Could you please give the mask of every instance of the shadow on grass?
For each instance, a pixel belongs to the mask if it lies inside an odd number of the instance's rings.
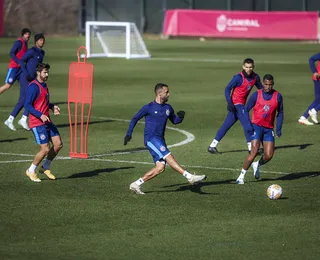
[[[144,193],[151,193],[170,192],[174,192],[189,191],[203,195],[219,195],[219,193],[209,193],[202,191],[202,187],[207,186],[225,184],[235,184],[235,180],[233,179],[228,179],[230,180],[212,181],[209,182],[207,181],[193,185],[189,184],[182,183],[184,184],[174,184],[170,185],[162,186],[162,188],[171,188],[178,187],[174,190],[154,191],[148,191]]]
[[[9,142],[13,142],[26,140],[29,138],[17,138],[13,139],[10,139],[0,140],[0,143]]]
[[[291,173],[280,177],[274,178],[263,178],[260,180],[258,181],[262,181],[279,180],[294,180],[304,178],[309,178],[316,177],[320,176],[320,172],[298,172],[296,173]]]
[[[67,177],[62,178],[58,178],[58,179],[62,179],[79,178],[87,178],[97,176],[101,173],[112,172],[119,170],[123,170],[135,168],[136,167],[121,167],[117,168],[110,168],[98,169],[91,171],[76,173],[73,174]]]
[[[114,122],[114,120],[100,120],[98,121],[90,121],[89,124],[90,125],[109,122]],[[65,123],[67,124],[56,124],[56,127],[61,128],[69,127],[69,123]],[[77,123],[77,125],[79,125],[82,123]],[[84,122],[84,125],[86,125],[86,122]]]
[[[277,146],[276,145],[275,150],[282,149],[294,148],[298,148],[298,150],[303,150],[312,145],[314,144],[306,143],[308,144],[301,144],[287,145]],[[243,150],[233,150],[221,152],[221,154],[225,153],[242,152],[248,152],[248,150],[241,149]],[[263,152],[263,148],[261,148],[260,151],[261,155]]]

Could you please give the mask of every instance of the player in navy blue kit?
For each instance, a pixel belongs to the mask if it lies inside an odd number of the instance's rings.
[[[283,110],[283,97],[279,92],[273,89],[274,83],[273,75],[267,74],[263,78],[263,88],[252,94],[246,106],[246,110],[249,111],[253,108],[252,117],[252,122],[254,130],[254,134],[252,137],[252,149],[250,154],[245,159],[241,173],[236,181],[237,184],[244,184],[244,177],[251,164],[254,171],[254,177],[259,180],[260,176],[260,166],[265,164],[271,160],[273,156],[275,146],[274,133],[273,131],[275,118],[276,120],[276,136],[279,137],[282,135],[282,128],[284,115]],[[263,143],[264,152],[262,157],[257,161],[253,163],[253,161],[257,155],[262,141]]]
[[[314,91],[315,99],[309,106],[302,116],[300,117],[298,121],[300,124],[309,125],[313,125],[313,122],[315,122],[314,123],[318,124],[317,113],[320,109],[320,53],[318,53],[309,58],[309,62],[310,68],[313,74],[312,75],[312,79],[314,83]],[[310,116],[312,120],[313,121],[312,123],[308,120],[308,116]],[[315,65],[317,62],[317,68]]]
[[[23,28],[21,32],[21,37],[16,40],[13,45],[10,51],[10,61],[8,67],[8,72],[5,80],[5,84],[4,85],[0,87],[0,95],[10,88],[19,77],[21,72],[19,61],[23,56],[28,49],[28,42],[31,35],[31,31],[27,28]]]
[[[45,43],[45,39],[44,35],[40,33],[35,35],[34,38],[35,42],[35,46],[27,50],[27,51],[19,61],[21,68],[22,72],[19,79],[20,85],[20,92],[19,99],[16,105],[11,113],[9,117],[5,122],[9,129],[16,131],[16,129],[13,123],[14,118],[17,116],[24,106],[25,101],[26,97],[26,91],[29,84],[32,80],[36,78],[37,73],[36,72],[36,67],[38,63],[42,63],[44,58],[45,54],[44,50],[42,49]],[[19,120],[18,124],[22,126],[25,130],[30,130],[29,125],[28,127],[27,119],[29,112],[25,110],[21,119]]]
[[[129,188],[138,194],[145,194],[140,190],[140,186],[145,182],[155,177],[160,173],[164,172],[166,163],[167,163],[175,170],[184,176],[192,184],[200,182],[207,177],[204,175],[195,175],[191,174],[179,165],[172,154],[168,149],[164,138],[166,125],[168,119],[174,124],[178,124],[182,122],[185,115],[185,111],[179,111],[176,116],[173,109],[169,104],[166,104],[169,97],[169,89],[167,85],[159,82],[155,87],[154,91],[156,96],[154,101],[142,107],[136,115],[132,118],[126,135],[124,139],[124,146],[131,140],[133,130],[138,121],[143,117],[145,117],[144,139],[144,144],[152,156],[155,164],[155,167],[150,170],[142,177],[130,184]]]
[[[254,67],[254,62],[252,58],[248,58],[243,61],[242,71],[234,76],[225,89],[225,98],[226,96],[228,114],[223,124],[218,131],[214,139],[208,148],[208,152],[215,154],[220,152],[216,149],[218,144],[228,131],[232,127],[236,121],[240,121],[244,130],[249,152],[250,152],[251,148],[251,136],[253,132],[253,129],[251,125],[249,116],[247,112],[244,107],[248,96],[255,85],[260,90],[262,86],[259,75],[253,71]]]

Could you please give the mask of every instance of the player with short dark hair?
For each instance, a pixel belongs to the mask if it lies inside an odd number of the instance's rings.
[[[124,146],[131,140],[133,130],[138,121],[143,117],[145,117],[144,139],[144,144],[149,151],[155,163],[155,167],[150,170],[142,177],[130,184],[129,188],[138,194],[145,194],[140,190],[140,186],[145,182],[155,177],[160,173],[164,172],[166,163],[167,163],[176,171],[182,175],[192,184],[198,183],[207,177],[204,175],[193,175],[180,166],[168,148],[164,136],[168,118],[173,124],[178,124],[182,122],[185,115],[185,111],[179,111],[176,116],[173,109],[170,104],[166,104],[169,97],[169,90],[168,85],[159,82],[155,87],[155,100],[141,108],[137,114],[131,120],[128,130],[124,139]]]
[[[256,180],[260,178],[260,166],[265,164],[271,160],[274,154],[275,144],[273,128],[275,119],[276,119],[276,134],[279,138],[282,134],[282,128],[284,115],[283,110],[283,99],[281,94],[277,91],[273,89],[274,83],[274,77],[270,74],[266,74],[263,78],[263,88],[252,94],[246,106],[246,110],[249,111],[253,108],[252,117],[252,121],[254,132],[251,143],[252,145],[250,154],[245,159],[241,173],[236,181],[237,184],[244,184],[244,178],[247,171],[252,164]],[[264,152],[262,157],[257,161],[253,163],[254,160],[258,153],[262,141]]]
[[[41,33],[35,35],[34,38],[35,42],[35,46],[27,50],[27,51],[19,61],[20,66],[22,71],[19,79],[20,85],[20,92],[19,99],[16,105],[8,118],[5,122],[9,129],[16,131],[16,129],[13,123],[14,119],[19,113],[22,109],[24,105],[26,97],[26,91],[29,84],[33,79],[37,76],[36,67],[38,63],[42,63],[44,58],[45,54],[44,50],[42,49],[45,43],[45,36]],[[28,112],[29,111],[25,110],[22,117],[19,121],[18,124],[22,126],[25,130],[30,130],[27,123]]]
[[[248,58],[243,61],[242,69],[244,69],[239,73],[234,76],[225,89],[225,98],[226,96],[228,114],[222,126],[221,126],[212,142],[208,148],[208,152],[215,154],[220,152],[216,149],[218,144],[235,122],[239,120],[242,125],[246,139],[249,153],[251,149],[251,136],[253,131],[248,113],[245,109],[245,104],[248,96],[252,89],[254,85],[261,90],[262,86],[259,75],[254,72],[254,59]]]
[[[298,121],[300,124],[309,125],[318,124],[317,113],[320,109],[320,53],[318,53],[309,58],[309,62],[310,68],[313,74],[312,73],[312,78],[314,85],[314,91],[315,99],[309,106],[302,116],[300,117]],[[309,122],[308,118],[310,116],[313,122]],[[317,66],[315,65],[317,62]]]
[[[47,156],[46,160],[38,172],[45,174],[50,180],[56,180],[55,176],[51,172],[50,167],[51,163],[63,146],[61,138],[58,130],[51,120],[49,113],[49,108],[53,111],[55,116],[60,114],[60,107],[49,102],[49,91],[46,82],[48,79],[50,66],[49,64],[39,63],[36,67],[36,71],[37,75],[36,79],[31,82],[27,89],[27,95],[25,105],[25,109],[30,112],[29,125],[34,135],[36,142],[40,147],[40,151],[36,155],[33,162],[26,172],[26,175],[34,182],[42,182],[36,173],[36,169],[43,159]],[[49,141],[53,144],[50,148]]]
[[[10,51],[10,57],[11,57],[10,61],[8,65],[8,72],[5,80],[5,84],[4,85],[0,87],[0,95],[10,88],[19,77],[21,72],[19,61],[23,56],[28,49],[28,42],[31,35],[31,31],[27,28],[23,28],[21,32],[21,37],[16,40],[13,45]]]

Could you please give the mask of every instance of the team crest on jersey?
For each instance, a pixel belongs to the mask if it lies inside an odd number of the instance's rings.
[[[267,103],[263,108],[264,111],[267,112],[270,110],[270,107]]]
[[[250,90],[252,87],[250,84],[247,86],[247,90]]]
[[[162,152],[166,151],[166,147],[165,146],[161,146],[160,149],[161,153]]]
[[[41,140],[45,140],[46,138],[47,137],[43,134],[41,134],[40,137]]]
[[[170,114],[170,110],[168,109],[166,109],[166,115],[169,116]]]

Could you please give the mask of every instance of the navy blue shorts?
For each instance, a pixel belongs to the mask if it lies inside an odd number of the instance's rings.
[[[9,68],[7,74],[5,81],[5,83],[12,85],[19,77],[20,76],[20,72],[21,72],[20,68]]]
[[[46,124],[32,128],[31,129],[33,133],[37,144],[48,144],[52,137],[56,136],[60,136],[60,134],[56,126],[52,123],[47,123],[49,124]]]
[[[260,140],[262,142],[266,141],[273,142],[275,141],[274,136],[274,134],[273,129],[264,127],[262,126],[258,126],[254,124],[253,123],[254,133],[252,137],[252,140]]]
[[[153,138],[148,141],[147,140],[146,146],[153,158],[154,163],[155,163],[159,161],[165,162],[165,158],[171,153],[168,149],[164,140],[154,137],[156,138]]]

